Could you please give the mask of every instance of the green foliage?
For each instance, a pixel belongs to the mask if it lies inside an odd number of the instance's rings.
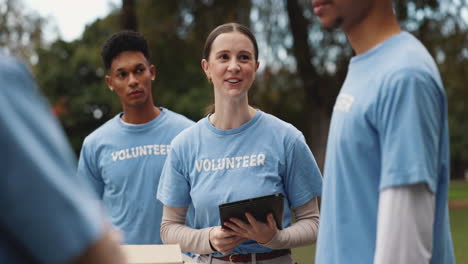
[[[150,45],[152,61],[156,66],[157,74],[154,93],[156,104],[165,106],[175,111],[185,115],[192,119],[197,120],[202,116],[202,111],[203,107],[209,104],[211,90],[202,73],[200,65],[200,61],[201,57],[197,51],[202,49],[194,48],[200,46],[201,38],[196,40],[190,39],[187,26],[184,21],[183,14],[178,11],[188,8],[183,5],[182,1],[139,1],[137,8],[139,30],[147,39]]]
[[[450,186],[449,197],[450,200],[455,199],[468,199],[468,181],[464,180],[459,180],[455,181],[455,180],[450,182]]]
[[[39,61],[34,70],[39,85],[53,106],[55,112],[62,122],[74,148],[78,153],[84,137],[119,111],[120,106],[117,98],[108,90],[104,80],[105,71],[100,58],[101,43],[113,32],[117,30],[116,26],[117,14],[112,14],[104,20],[98,20],[88,26],[82,38],[69,43],[58,39],[50,47],[37,50]]]
[[[449,115],[449,121],[452,159],[465,164],[465,169],[468,169],[468,134],[466,131],[468,131],[468,91],[465,86],[467,81],[468,71],[468,29],[466,25],[452,24],[451,34],[439,40],[434,52],[435,56],[439,57],[439,65],[441,73],[447,92],[449,103],[448,107]],[[463,167],[459,171],[455,171],[460,178],[464,174]],[[441,25],[446,28],[450,22],[447,22]],[[458,166],[452,167],[456,170]]]
[[[466,170],[468,170],[468,134],[465,132],[468,131],[468,92],[465,87],[467,81],[468,71],[468,28],[466,20],[462,18],[461,13],[468,10],[468,5],[455,1],[448,1],[440,5],[440,9],[446,9],[446,11],[425,12],[418,22],[419,27],[412,31],[424,44],[435,59],[438,65],[447,95],[448,101],[448,108],[450,135],[450,142],[452,166],[451,165],[452,177],[458,178],[462,178]],[[417,12],[413,12],[415,17]]]
[[[294,39],[291,32],[285,1],[267,0],[166,1],[134,0],[138,29],[149,41],[152,62],[157,67],[157,75],[154,84],[154,99],[155,103],[197,120],[203,116],[206,107],[213,102],[212,91],[200,66],[201,55],[205,38],[214,27],[223,23],[235,21],[251,26],[259,42],[261,67],[249,97],[252,104],[293,124],[304,132],[309,141],[317,138],[313,133],[319,122],[312,114],[319,108],[329,116],[337,93],[346,74],[348,62],[353,53],[343,33],[335,30],[324,30],[311,10],[310,1],[299,0],[309,33],[308,43],[311,54],[312,71],[307,81],[314,84],[307,87],[296,64],[293,48]],[[82,37],[70,43],[58,40],[50,45],[37,50],[38,62],[34,68],[39,84],[55,108],[77,152],[80,148],[83,138],[104,122],[120,111],[120,105],[117,97],[107,89],[104,80],[105,73],[99,55],[101,46],[107,37],[120,28],[120,10],[115,10],[107,17],[88,25]],[[394,5],[403,27],[421,39],[438,63],[449,101],[449,118],[452,161],[456,161],[456,166],[452,166],[454,176],[461,177],[468,163],[468,106],[468,92],[464,87],[468,73],[468,28],[460,14],[468,8],[458,1],[453,0],[444,2],[415,0],[409,1],[397,0]]]
[[[218,1],[214,2],[186,1],[160,1],[142,0],[137,2],[136,9],[139,31],[148,39],[152,63],[156,65],[157,73],[153,94],[155,103],[180,113],[194,120],[200,119],[204,114],[204,110],[212,101],[212,89],[206,80],[200,65],[201,53],[205,38],[215,25],[240,19],[248,20],[250,12],[250,1]],[[75,151],[79,152],[84,137],[120,111],[120,105],[116,96],[108,90],[104,80],[105,71],[100,58],[100,48],[109,35],[119,30],[120,14],[118,9],[104,19],[96,21],[87,27],[81,39],[68,43],[58,40],[49,47],[38,50],[39,62],[34,69],[40,86],[53,105],[69,136]],[[225,14],[225,16],[214,15],[218,12]]]
[[[138,2],[137,9],[138,24],[140,25],[139,31],[145,36],[150,44],[152,59],[157,69],[157,76],[155,86],[155,100],[156,104],[165,106],[194,120],[200,119],[204,114],[205,107],[212,103],[212,90],[201,68],[202,51],[205,38],[214,27],[223,23],[234,21],[250,13],[249,1],[191,1],[153,1],[147,0]],[[215,15],[219,13],[224,16]]]
[[[30,66],[35,62],[35,50],[39,48],[43,45],[42,30],[45,25],[45,20],[33,12],[24,10],[22,2],[17,0],[5,0],[0,2],[0,49],[16,56],[21,59]]]

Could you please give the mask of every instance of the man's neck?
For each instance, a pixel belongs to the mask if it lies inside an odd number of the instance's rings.
[[[388,8],[375,8],[360,22],[346,28],[344,30],[353,49],[357,55],[363,54],[392,36],[401,32],[401,29],[395,16],[393,13],[392,9],[387,7]]]
[[[123,111],[122,120],[127,123],[132,124],[143,124],[151,121],[157,117],[158,117],[161,112],[161,110],[153,105],[153,103],[138,107],[124,107]]]

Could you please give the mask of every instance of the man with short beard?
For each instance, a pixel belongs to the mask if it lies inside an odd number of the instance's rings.
[[[333,111],[326,153],[321,221],[317,245],[316,263],[357,263],[361,264],[372,263],[455,263],[449,225],[447,198],[449,179],[449,147],[446,97],[436,64],[424,46],[411,34],[401,30],[393,11],[393,0],[313,0],[312,5],[315,13],[326,28],[339,28],[344,31],[356,55],[351,59],[346,79],[337,98]]]

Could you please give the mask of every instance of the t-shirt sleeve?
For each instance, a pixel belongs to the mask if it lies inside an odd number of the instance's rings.
[[[173,146],[166,160],[157,189],[157,197],[163,204],[167,206],[178,207],[187,206],[190,204],[191,200],[189,193],[190,193],[190,185],[188,179],[184,174],[182,165],[184,161],[180,160],[179,156],[177,153],[177,146]]]
[[[77,256],[97,240],[103,229],[102,213],[96,200],[91,193],[76,176],[76,165],[73,154],[57,121],[53,118],[47,106],[36,90],[34,82],[25,67],[11,61],[0,63],[0,81],[3,87],[0,92],[0,154],[2,173],[0,188],[0,208],[3,208],[0,217],[2,229],[7,230],[15,240],[42,263],[64,263]]]
[[[92,188],[95,192],[98,198],[102,199],[104,190],[104,183],[96,165],[97,157],[95,157],[95,151],[92,151],[90,144],[86,139],[82,147],[78,164],[78,172],[77,170],[78,177],[81,177],[90,184]]]
[[[442,120],[445,113],[445,95],[433,78],[428,74],[412,71],[398,72],[389,80],[388,85],[383,91],[378,112],[378,131],[382,152],[380,189],[402,185],[421,183],[427,183],[432,193],[436,190],[440,151],[440,137],[443,127]]]
[[[305,141],[304,137],[301,133],[293,142],[290,148],[287,152],[287,160],[286,162],[287,166],[284,181],[286,193],[291,206],[293,208],[303,205],[315,197],[321,195],[322,183],[322,177],[319,169],[313,155]]]

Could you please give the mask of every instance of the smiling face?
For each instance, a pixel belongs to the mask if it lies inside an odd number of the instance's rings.
[[[327,28],[340,28],[346,31],[350,28],[358,24],[368,15],[369,11],[374,4],[374,0],[311,0],[314,12],[320,19],[323,26]]]
[[[237,31],[227,33],[223,33],[216,37],[212,44],[208,59],[202,59],[202,66],[208,78],[212,81],[215,92],[215,98],[219,97],[240,98],[247,97],[247,93],[251,86],[255,78],[255,74],[259,65],[255,58],[254,44],[247,36]]]
[[[149,63],[145,56],[140,51],[124,51],[113,59],[109,71],[108,75],[106,75],[106,83],[110,89],[116,92],[120,99],[123,108],[134,107],[140,107],[149,104],[153,105],[152,98],[152,87],[151,83],[155,78],[155,67]]]

